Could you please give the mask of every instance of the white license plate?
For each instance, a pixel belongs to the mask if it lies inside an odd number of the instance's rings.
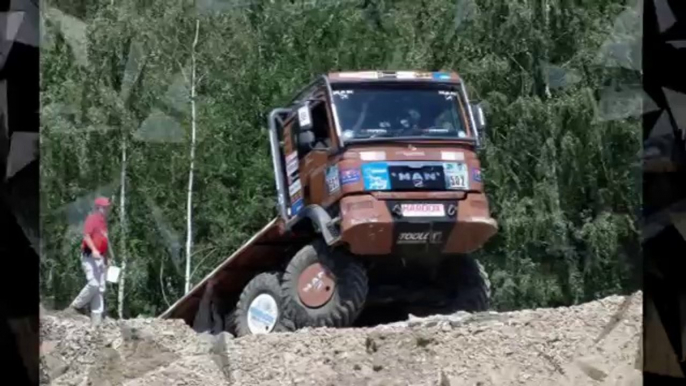
[[[410,217],[441,217],[445,216],[444,204],[432,204],[434,203],[418,204],[413,203],[411,204],[401,204],[401,211],[403,216]]]
[[[469,173],[466,164],[462,163],[445,163],[444,166],[444,170],[447,182],[447,188],[453,190],[457,189],[460,190],[469,190]]]

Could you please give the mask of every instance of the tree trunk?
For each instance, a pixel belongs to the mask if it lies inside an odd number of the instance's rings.
[[[537,38],[533,48],[534,92],[540,99],[545,100],[549,99],[551,95],[548,84],[548,76],[547,72],[548,58],[547,42]],[[534,0],[534,22],[541,27],[542,32],[541,36],[548,36],[549,26],[549,7],[548,0]]]
[[[120,267],[120,275],[118,285],[117,307],[117,311],[119,319],[123,318],[125,286],[127,260],[126,243],[126,227],[126,212],[125,208],[126,200],[126,184],[127,162],[127,140],[125,135],[122,141],[121,166],[121,172],[120,195],[119,218],[121,230],[120,239],[119,256],[121,260],[119,261]]]
[[[196,52],[195,52],[198,41],[200,21],[196,20],[195,36],[192,44],[191,57],[192,62],[191,71],[191,78],[190,82],[191,96],[190,100],[191,104],[191,135],[190,158],[190,162],[187,197],[187,228],[186,251],[186,259],[185,288],[184,293],[188,293],[190,289],[192,236],[192,202],[193,180],[195,157],[196,135]]]

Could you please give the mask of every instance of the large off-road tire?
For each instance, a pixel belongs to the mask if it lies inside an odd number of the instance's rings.
[[[254,277],[244,288],[234,309],[229,316],[229,322],[232,332],[238,337],[248,335],[293,331],[294,329],[293,323],[286,318],[283,309],[284,301],[281,288],[280,275],[276,273],[261,273]]]
[[[474,258],[470,256],[458,256],[449,258],[445,262],[443,282],[448,288],[448,303],[445,312],[452,313],[459,311],[476,312],[486,311],[490,308],[491,284],[487,273],[482,265]]]
[[[285,302],[285,312],[288,318],[295,323],[296,328],[309,327],[348,327],[352,325],[364,307],[368,291],[368,278],[365,268],[350,255],[341,251],[330,251],[322,241],[316,241],[301,249],[290,261],[283,276],[282,285]]]

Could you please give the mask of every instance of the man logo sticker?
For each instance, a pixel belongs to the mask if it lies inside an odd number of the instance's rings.
[[[414,174],[407,172],[398,173],[398,178],[400,181],[421,180],[426,180],[437,181],[437,172],[423,173],[423,174],[416,172]]]

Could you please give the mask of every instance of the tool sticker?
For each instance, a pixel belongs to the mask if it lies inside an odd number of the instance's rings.
[[[462,189],[469,189],[469,177],[467,165],[463,163],[445,163],[443,164],[447,190],[448,189],[455,189],[453,190]]]
[[[375,163],[367,163],[362,166],[362,172],[364,184],[366,190],[386,190],[390,189],[390,178],[387,164],[383,162],[377,162]]]
[[[325,176],[327,188],[328,193],[331,194],[335,193],[340,190],[339,170],[337,165],[334,165],[327,168],[326,171]]]
[[[344,185],[354,184],[360,181],[361,177],[359,169],[355,168],[349,169],[342,169],[340,172],[340,176],[341,184]]]
[[[400,234],[397,240],[397,244],[424,244],[428,242],[432,244],[438,244],[442,242],[443,234],[441,231],[435,231],[433,232],[410,232],[400,233]]]

